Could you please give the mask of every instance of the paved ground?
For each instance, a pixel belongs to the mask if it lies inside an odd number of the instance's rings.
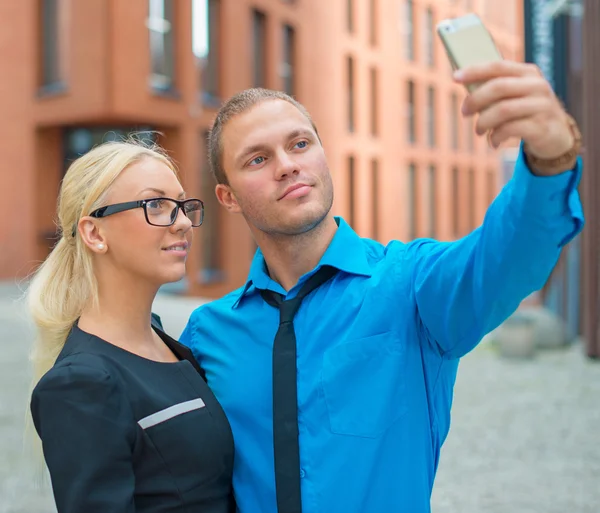
[[[501,360],[489,345],[482,345],[462,362],[456,389],[452,428],[444,449],[432,501],[433,513],[597,513],[600,509],[600,364],[587,361],[578,345],[569,350],[543,354],[528,363]],[[37,488],[32,479],[31,468],[23,454],[22,432],[29,382],[27,355],[31,338],[31,328],[22,306],[11,299],[16,295],[14,287],[0,286],[0,444],[0,513],[55,513],[48,488]],[[154,307],[162,317],[166,329],[174,334],[180,333],[196,301],[160,297]]]

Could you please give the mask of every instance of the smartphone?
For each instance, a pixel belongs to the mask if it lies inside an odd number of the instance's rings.
[[[454,71],[468,66],[483,64],[495,61],[502,60],[502,56],[490,33],[477,14],[469,14],[461,17],[443,20],[437,26],[437,33],[442,41]],[[469,91],[473,90],[477,85],[473,84],[466,87]]]

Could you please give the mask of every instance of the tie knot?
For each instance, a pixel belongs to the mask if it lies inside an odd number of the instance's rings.
[[[289,322],[293,322],[294,317],[298,310],[300,306],[302,301],[302,297],[296,297],[289,300],[283,301],[280,305],[280,324]]]
[[[298,310],[302,301],[308,294],[331,278],[336,274],[337,269],[327,266],[323,266],[303,284],[297,296],[289,300],[284,300],[282,295],[276,292],[265,289],[261,290],[261,295],[267,303],[274,307],[279,308],[280,312],[280,324],[288,322],[293,322],[294,317]]]

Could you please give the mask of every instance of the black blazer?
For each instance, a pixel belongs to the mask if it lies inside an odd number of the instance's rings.
[[[162,332],[159,318],[153,317],[153,328],[181,361],[174,363],[161,363],[146,359],[111,344],[74,326],[54,366],[40,381],[33,391],[31,409],[35,427],[42,441],[45,459],[50,473],[58,513],[164,513],[168,512],[205,513],[229,513],[235,510],[232,487],[234,445],[231,429],[223,411],[201,375],[201,370],[190,350]]]

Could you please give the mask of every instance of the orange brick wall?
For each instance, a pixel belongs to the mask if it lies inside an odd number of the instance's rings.
[[[476,139],[473,152],[467,147],[469,125],[460,121],[459,150],[452,150],[450,132],[450,95],[454,90],[461,100],[464,92],[452,83],[450,69],[440,43],[435,39],[435,65],[429,68],[424,58],[424,29],[426,7],[432,8],[435,21],[474,9],[485,18],[506,58],[522,58],[522,0],[490,1],[415,0],[415,61],[406,60],[406,36],[403,31],[404,0],[375,0],[376,45],[369,40],[370,0],[354,0],[354,31],[348,32],[347,0],[221,0],[220,77],[222,99],[252,85],[252,7],[262,10],[267,16],[266,86],[281,89],[282,23],[292,24],[296,32],[296,97],[311,111],[324,142],[336,188],[335,213],[347,217],[350,210],[348,156],[355,157],[354,205],[356,230],[363,236],[377,236],[383,243],[395,238],[406,240],[410,237],[410,204],[415,204],[416,236],[429,236],[428,165],[436,165],[435,237],[448,240],[463,235],[481,221],[490,200],[490,179],[496,183],[500,155],[487,149],[485,140]],[[0,279],[22,277],[47,254],[51,244],[46,237],[52,234],[55,202],[63,165],[63,128],[77,126],[155,125],[164,135],[161,141],[176,159],[190,195],[203,191],[200,171],[204,161],[201,134],[209,127],[216,110],[204,106],[200,99],[200,75],[192,49],[191,0],[176,0],[176,98],[157,95],[147,85],[150,67],[148,31],[146,27],[147,2],[112,0],[63,0],[62,22],[64,47],[61,57],[67,85],[63,92],[42,97],[38,96],[39,28],[38,1],[26,0],[0,3],[0,74],[11,79],[0,81],[0,146],[3,156],[0,166],[0,185],[5,194],[0,219]],[[218,217],[218,250],[223,279],[208,284],[199,278],[203,233],[200,227],[189,263],[188,292],[216,297],[243,283],[254,248],[242,218],[221,211],[206,213]],[[436,87],[436,147],[428,148],[425,119],[427,86]],[[347,113],[348,99],[346,57],[353,56],[355,68],[355,132],[348,132]],[[415,81],[417,142],[409,145],[407,129],[407,80]],[[377,136],[371,134],[370,68],[377,69]],[[452,195],[451,168],[459,168],[459,197],[457,205]],[[416,166],[416,196],[411,198],[408,169],[411,162]],[[379,163],[378,191],[373,191],[371,161]],[[473,192],[469,193],[468,170],[473,169],[475,180]],[[470,218],[470,197],[474,199],[474,218]],[[374,211],[379,222],[374,228]]]

